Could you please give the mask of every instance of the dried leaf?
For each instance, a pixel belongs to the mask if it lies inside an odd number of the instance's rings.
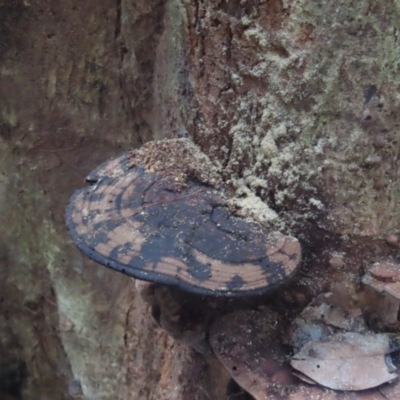
[[[210,331],[210,343],[219,360],[234,380],[257,400],[379,400],[399,400],[400,386],[392,385],[378,388],[388,394],[385,398],[375,389],[368,390],[361,392],[336,392],[323,386],[306,384],[295,379],[288,363],[285,349],[281,344],[282,337],[279,316],[270,310],[264,308],[263,312],[243,310],[228,314],[216,321]],[[312,378],[306,378],[311,382]]]
[[[310,341],[320,341],[342,331],[357,332],[361,333],[367,331],[367,329],[362,312],[359,308],[344,309],[337,305],[338,301],[338,296],[333,293],[324,293],[315,298],[312,303],[303,310],[300,316],[293,321],[289,329],[289,338],[286,339],[286,343],[292,345],[296,351]]]
[[[292,359],[291,363],[292,367],[299,371],[310,379],[322,385],[335,390],[362,390],[375,387],[396,378],[397,374],[391,372],[385,361],[385,355],[395,350],[389,336],[385,334],[379,334],[365,335],[353,332],[334,334],[328,339],[321,341],[309,341]]]

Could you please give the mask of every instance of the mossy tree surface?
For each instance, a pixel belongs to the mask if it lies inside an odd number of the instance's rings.
[[[275,295],[287,307],[300,311],[315,295],[340,286],[351,297],[360,292],[359,279],[366,264],[383,257],[396,256],[399,248],[384,241],[389,235],[397,235],[400,224],[399,131],[400,48],[398,42],[400,7],[397,1],[351,1],[325,2],[314,0],[282,1],[194,1],[184,0],[77,2],[20,1],[0,1],[0,278],[0,351],[2,382],[11,372],[14,381],[0,386],[6,397],[23,393],[23,399],[68,399],[68,381],[79,379],[86,399],[223,399],[228,376],[214,359],[206,360],[189,349],[175,343],[156,327],[131,280],[86,260],[73,246],[64,227],[64,208],[74,189],[82,186],[84,176],[105,159],[156,138],[190,137],[219,169],[237,212],[256,219],[263,224],[299,237],[306,253],[302,273],[290,288]],[[333,252],[343,256],[343,267],[337,268],[328,263]]]

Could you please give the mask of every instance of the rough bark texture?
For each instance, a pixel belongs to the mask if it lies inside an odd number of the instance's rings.
[[[398,256],[399,210],[399,72],[400,49],[398,39],[400,8],[398,1],[357,1],[321,2],[316,0],[280,1],[202,1],[176,0],[132,1],[0,1],[0,397],[14,399],[70,399],[74,380],[80,380],[84,399],[174,399],[225,399],[229,376],[214,357],[200,355],[188,347],[176,343],[155,325],[145,302],[137,294],[133,281],[86,260],[75,248],[66,234],[63,215],[68,198],[89,171],[111,156],[156,138],[189,137],[216,163],[239,211],[265,224],[297,236],[302,241],[305,257],[301,273],[291,286],[268,298],[270,306],[281,315],[283,328],[315,295],[333,288],[366,304],[363,310],[368,314],[368,302],[360,281],[364,266],[386,256]],[[386,386],[381,395],[373,394],[367,399],[396,399],[399,388]],[[320,390],[315,398],[332,399],[331,392]],[[342,262],[332,262],[339,253]]]

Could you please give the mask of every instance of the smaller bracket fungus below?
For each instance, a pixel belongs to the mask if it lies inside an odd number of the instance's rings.
[[[300,264],[301,250],[298,239],[275,232],[265,232],[260,224],[233,215],[221,189],[216,189],[208,182],[199,181],[203,175],[192,171],[206,167],[203,161],[196,167],[196,160],[203,160],[195,151],[195,146],[184,141],[173,140],[169,141],[152,142],[133,152],[124,154],[103,164],[89,174],[86,180],[91,186],[75,191],[66,209],[67,227],[74,242],[84,254],[99,263],[130,276],[143,280],[171,286],[190,292],[214,296],[235,296],[260,294],[278,285],[292,275]],[[157,158],[155,171],[147,161],[152,158]],[[159,163],[165,159],[165,168]]]
[[[292,374],[289,365],[285,361],[287,357],[284,349],[280,344],[279,338],[281,331],[279,323],[279,315],[270,310],[266,309],[261,312],[252,310],[241,310],[225,315],[214,323],[210,331],[210,345],[221,363],[239,386],[249,393],[257,400],[267,400],[281,398],[287,398],[288,390],[292,390],[296,380]],[[276,397],[277,392],[282,394]]]

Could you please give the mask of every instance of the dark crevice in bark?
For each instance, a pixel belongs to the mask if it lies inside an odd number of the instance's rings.
[[[114,34],[117,41],[121,32],[121,0],[117,0],[116,3],[116,17],[115,26],[115,30]]]

